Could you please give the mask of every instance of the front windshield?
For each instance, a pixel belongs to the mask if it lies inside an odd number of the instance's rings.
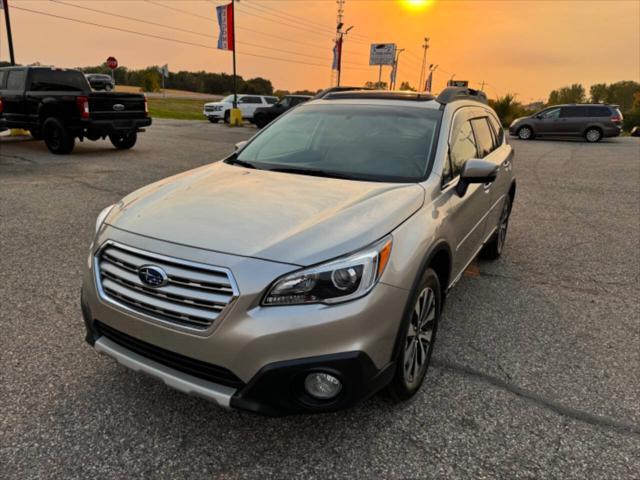
[[[363,180],[398,182],[418,182],[426,176],[432,152],[435,147],[437,133],[442,114],[439,110],[411,107],[359,105],[326,105],[302,105],[280,118],[247,145],[237,156],[237,160],[248,163],[257,168],[276,170],[297,170],[295,173],[314,172]]]
[[[223,102],[228,103],[232,103],[234,98],[234,95],[229,95],[225,97],[220,101]]]

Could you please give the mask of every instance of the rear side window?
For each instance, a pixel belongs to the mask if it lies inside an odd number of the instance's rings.
[[[7,70],[3,71],[0,70],[0,89],[4,89],[6,85],[7,74]]]
[[[478,149],[479,158],[483,158],[493,151],[494,149],[493,137],[486,117],[478,118],[471,121],[475,135]]]
[[[82,73],[75,71],[55,70],[35,69],[32,74],[31,83],[31,91],[78,91],[82,92],[88,90],[87,80]]]
[[[492,116],[488,117],[490,123],[493,128],[494,132],[496,136],[496,147],[502,145],[504,141],[504,131],[502,127],[498,121]]]
[[[7,83],[6,90],[24,90],[25,83],[26,77],[26,70],[10,70],[8,73]]]
[[[608,107],[604,106],[594,106],[592,107],[588,107],[588,116],[593,117],[610,117],[612,114],[611,110]]]
[[[588,107],[580,107],[577,106],[573,107],[561,107],[560,118],[571,118],[584,117],[588,116]]]
[[[455,126],[451,141],[451,147],[450,156],[451,164],[448,173],[447,171],[443,172],[443,179],[445,182],[456,177],[460,174],[463,165],[466,161],[477,157],[477,151],[476,142],[470,121],[464,121]]]

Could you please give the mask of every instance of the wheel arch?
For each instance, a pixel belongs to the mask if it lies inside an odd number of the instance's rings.
[[[435,272],[440,282],[441,298],[441,309],[444,304],[453,266],[453,259],[451,247],[446,240],[442,239],[433,243],[423,258],[421,264],[413,281],[407,303],[403,310],[401,320],[399,323],[392,352],[391,361],[395,361],[401,348],[402,334],[403,329],[408,319],[409,310],[413,307],[410,300],[418,287],[418,284],[424,272],[428,268],[432,268]]]

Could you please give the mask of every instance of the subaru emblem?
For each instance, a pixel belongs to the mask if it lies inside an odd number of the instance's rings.
[[[122,104],[115,104],[112,106],[113,110],[118,111],[123,111],[125,108],[126,107]]]
[[[162,287],[168,283],[168,276],[162,268],[156,266],[148,265],[142,265],[138,270],[138,276],[143,283],[148,286],[155,288]]]

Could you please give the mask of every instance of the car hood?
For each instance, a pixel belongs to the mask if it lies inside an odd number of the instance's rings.
[[[232,254],[300,265],[311,265],[361,248],[383,237],[418,210],[424,202],[424,190],[418,184],[395,184],[326,178],[249,169],[218,162],[154,183],[127,196],[109,214],[105,223],[126,231],[180,244]]]

